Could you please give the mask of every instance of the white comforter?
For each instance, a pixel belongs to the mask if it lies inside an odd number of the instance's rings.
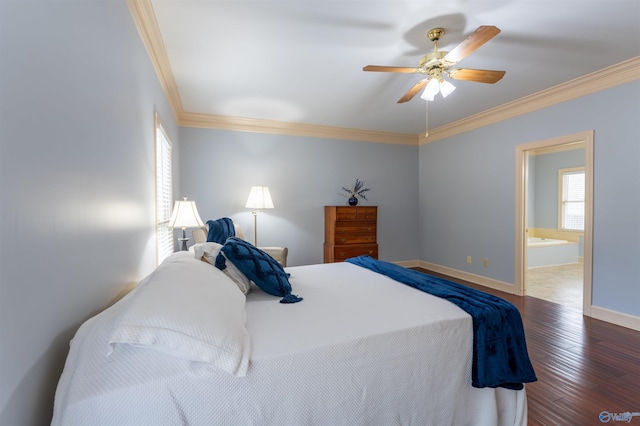
[[[451,303],[396,282],[389,278],[348,263],[287,267],[294,293],[305,298],[301,303],[286,304],[254,287],[246,297],[246,329],[249,333],[251,352],[246,376],[238,377],[200,362],[186,361],[152,349],[129,347],[107,356],[109,338],[118,319],[132,298],[128,298],[86,322],[76,334],[57,390],[53,425],[164,425],[169,424],[218,425],[526,425],[526,391],[471,387],[472,327],[470,316]]]

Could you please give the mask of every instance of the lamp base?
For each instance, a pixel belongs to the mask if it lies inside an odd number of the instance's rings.
[[[257,247],[257,217],[258,211],[254,211],[252,212],[254,219],[254,246]]]
[[[187,245],[187,241],[189,241],[189,238],[179,238],[179,241],[181,241],[181,249],[182,251],[186,251],[188,250]]]

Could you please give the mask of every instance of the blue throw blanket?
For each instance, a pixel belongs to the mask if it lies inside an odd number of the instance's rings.
[[[233,222],[230,218],[225,217],[215,220],[210,220],[206,222],[209,227],[207,239],[207,242],[215,242],[220,244],[224,244],[229,237],[235,236],[235,230]]]
[[[366,255],[345,260],[348,262],[388,276],[395,280],[452,302],[472,316],[473,322],[473,345],[472,386],[480,388],[485,387],[501,387],[518,390],[523,388],[523,383],[533,382],[537,379],[528,355],[520,313],[514,305],[498,297],[462,285],[390,263],[377,260]]]

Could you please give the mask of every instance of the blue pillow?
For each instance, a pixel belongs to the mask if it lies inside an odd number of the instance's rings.
[[[207,242],[215,242],[219,244],[224,244],[227,239],[231,237],[235,236],[235,230],[233,222],[230,218],[225,217],[215,220],[206,221],[209,227],[207,239]]]
[[[217,257],[215,263],[218,268],[222,270],[226,269],[226,262],[225,257],[230,261],[244,274],[264,291],[272,295],[282,297],[279,303],[295,303],[304,299],[291,293],[292,289],[288,280],[289,274],[285,272],[281,264],[280,264],[268,254],[249,243],[237,237],[230,237],[224,244]]]

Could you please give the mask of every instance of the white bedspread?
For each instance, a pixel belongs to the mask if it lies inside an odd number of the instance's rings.
[[[85,323],[75,336],[56,395],[53,425],[160,425],[175,424],[208,425],[526,425],[526,391],[471,387],[472,324],[470,316],[451,303],[401,284],[348,262],[287,268],[294,293],[305,298],[301,303],[286,304],[254,287],[246,298],[246,325],[251,341],[250,362],[246,377],[236,377],[203,363],[181,360],[160,352],[136,347],[123,348],[107,357],[108,340],[117,319],[128,303],[124,300]]]

